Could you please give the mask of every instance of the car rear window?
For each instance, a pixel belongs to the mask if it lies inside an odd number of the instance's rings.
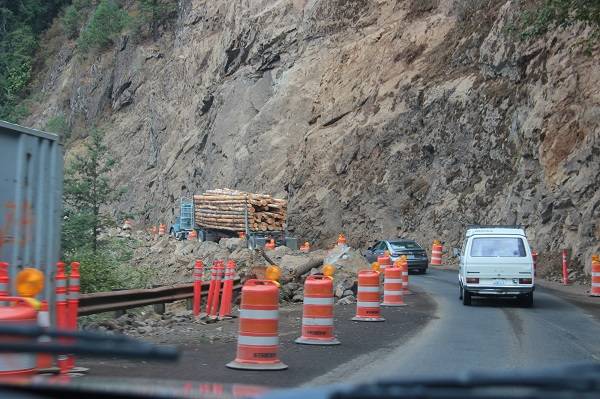
[[[390,244],[393,250],[401,251],[402,250],[406,250],[421,249],[421,248],[417,243],[408,241],[404,241],[402,242],[390,242]]]
[[[525,247],[522,238],[500,237],[486,237],[484,238],[474,238],[472,244],[470,256],[475,257],[526,257]]]

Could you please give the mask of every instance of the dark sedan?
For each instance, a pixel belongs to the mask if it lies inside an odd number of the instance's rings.
[[[403,255],[407,256],[409,272],[414,271],[422,274],[426,273],[428,267],[429,261],[426,251],[418,244],[414,240],[398,239],[388,240],[378,241],[372,246],[367,249],[365,253],[365,257],[370,263],[377,261],[377,257],[383,255],[384,251],[389,251],[392,262],[393,262]]]

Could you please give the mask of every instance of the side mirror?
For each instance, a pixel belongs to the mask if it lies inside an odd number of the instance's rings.
[[[460,249],[456,248],[452,248],[452,252],[454,257],[460,257],[461,255],[461,253]]]
[[[372,247],[368,247],[367,250],[370,251],[372,250]]]

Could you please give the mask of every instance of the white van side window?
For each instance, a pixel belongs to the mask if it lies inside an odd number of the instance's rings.
[[[472,242],[470,256],[473,257],[526,257],[525,247],[522,239],[513,237],[483,237],[481,238],[474,238]]]

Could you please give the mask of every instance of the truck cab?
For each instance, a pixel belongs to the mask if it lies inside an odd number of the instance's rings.
[[[473,296],[490,297],[517,297],[525,307],[533,306],[533,293],[535,288],[533,258],[524,230],[518,227],[506,226],[480,226],[467,228],[460,255],[459,282],[459,296],[465,306],[469,306]]]

